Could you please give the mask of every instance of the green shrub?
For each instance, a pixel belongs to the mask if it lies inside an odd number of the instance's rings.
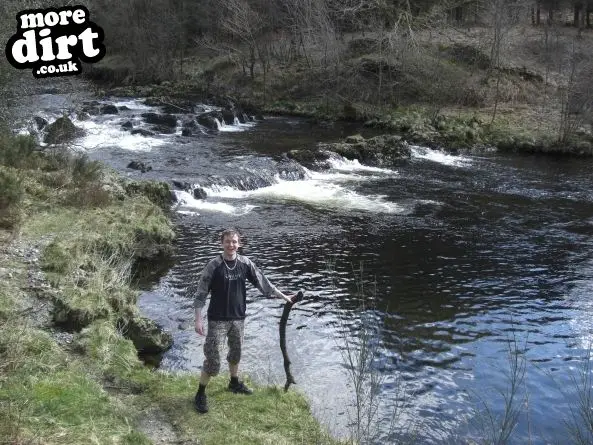
[[[62,244],[57,241],[53,241],[47,245],[43,251],[41,259],[41,266],[44,271],[49,272],[53,272],[63,274],[67,272],[70,268],[72,255],[68,251]]]
[[[102,187],[101,183],[95,182],[85,183],[73,189],[65,195],[65,205],[81,208],[100,208],[108,206],[111,202],[112,198],[110,193]]]
[[[73,157],[71,162],[72,166],[72,173],[73,181],[77,183],[81,183],[96,182],[101,178],[103,169],[101,163],[98,161],[93,161],[89,160],[87,155],[83,154]]]
[[[126,183],[125,188],[126,193],[130,196],[141,195],[148,197],[150,201],[165,210],[169,209],[172,202],[172,193],[168,184],[163,182],[137,181]]]
[[[36,168],[40,163],[40,153],[36,150],[38,146],[34,136],[21,135],[15,136],[5,133],[0,135],[0,164],[11,167],[18,168]]]
[[[20,224],[22,219],[23,211],[22,207],[24,198],[23,181],[19,174],[15,171],[11,169],[0,169],[0,228],[11,229],[17,228]]]

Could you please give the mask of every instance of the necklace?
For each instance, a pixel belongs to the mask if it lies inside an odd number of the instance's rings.
[[[233,261],[234,261],[234,264],[232,268],[227,264],[227,260],[223,258],[223,261],[227,269],[231,271],[235,269],[237,265],[237,261],[236,257]]]

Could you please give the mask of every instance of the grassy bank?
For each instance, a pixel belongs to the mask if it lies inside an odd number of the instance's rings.
[[[211,387],[211,412],[203,417],[194,412],[192,404],[197,382],[197,375],[177,375],[148,369],[138,358],[138,339],[131,334],[142,318],[136,307],[135,273],[140,262],[153,261],[171,253],[174,234],[167,212],[169,190],[166,184],[127,181],[98,163],[57,148],[40,151],[34,140],[27,137],[14,137],[5,132],[0,137],[0,444],[39,444],[119,443],[123,444],[184,443],[216,444],[225,443],[274,444],[335,443],[312,416],[304,396],[293,391],[285,393],[274,387],[257,388],[253,397],[237,397],[225,391],[225,376],[213,379]],[[162,341],[166,344],[166,333],[160,333]]]

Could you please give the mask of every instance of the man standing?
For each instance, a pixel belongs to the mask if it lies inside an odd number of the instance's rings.
[[[208,319],[208,330],[204,346],[204,361],[200,378],[199,388],[196,394],[194,404],[197,411],[201,413],[209,412],[205,389],[211,376],[218,375],[220,368],[220,345],[227,337],[229,349],[227,357],[230,374],[229,391],[241,394],[249,394],[253,392],[244,383],[238,380],[238,374],[244,330],[244,321],[246,314],[246,279],[259,289],[265,297],[277,296],[291,303],[290,296],[285,295],[273,286],[248,257],[237,254],[237,250],[240,246],[240,234],[236,229],[226,229],[221,236],[223,253],[210,261],[203,269],[194,300],[195,314],[195,330],[200,335],[205,335],[205,330],[202,313],[208,293],[212,293],[207,313]]]

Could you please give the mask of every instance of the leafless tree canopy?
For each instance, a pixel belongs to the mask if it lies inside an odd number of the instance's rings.
[[[223,2],[208,0],[84,0],[95,22],[105,30],[106,64],[112,68],[115,83],[142,83],[178,79],[204,82],[209,89],[233,81],[252,87],[264,102],[270,97],[315,98],[342,104],[363,103],[373,106],[397,106],[410,103],[426,104],[438,110],[442,106],[494,106],[495,112],[500,103],[530,102],[535,100],[530,88],[515,81],[509,71],[527,65],[524,59],[510,60],[519,47],[544,69],[530,75],[552,82],[562,100],[564,131],[574,126],[568,117],[575,116],[586,120],[591,106],[591,76],[578,57],[591,35],[593,0],[232,0]],[[49,7],[48,2],[39,0],[8,0],[0,4],[0,31],[5,42],[15,29],[15,13],[25,8]],[[15,71],[4,62],[0,67],[0,82],[5,86]],[[532,30],[529,39],[520,34],[526,27]]]

